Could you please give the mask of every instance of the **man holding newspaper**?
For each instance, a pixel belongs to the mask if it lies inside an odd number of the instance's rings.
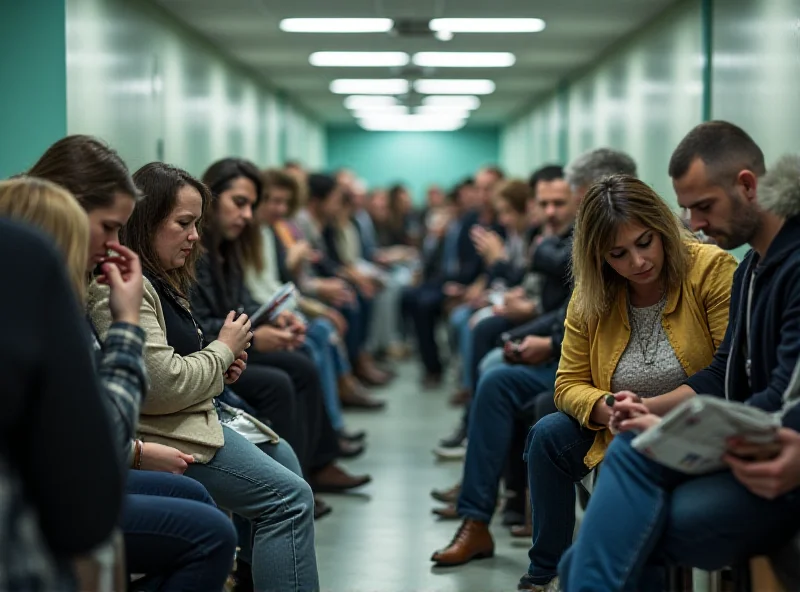
[[[746,132],[727,122],[707,122],[690,131],[672,155],[669,169],[680,205],[690,211],[693,230],[702,231],[726,250],[749,244],[752,248],[734,274],[727,334],[710,366],[687,379],[682,386],[666,394],[645,400],[630,392],[615,393],[609,426],[619,433],[607,451],[599,479],[577,539],[560,564],[561,588],[567,592],[652,589],[657,573],[652,566],[665,562],[714,570],[779,547],[800,529],[800,408],[792,406],[800,394],[800,371],[795,371],[800,351],[800,157],[784,157],[766,176],[763,153]],[[631,443],[638,433],[657,429],[671,420],[660,418],[680,405],[687,406],[696,393],[742,402],[775,415],[781,425],[771,442],[756,444],[735,437],[727,439],[723,461],[731,469],[696,476],[669,468],[639,452]]]

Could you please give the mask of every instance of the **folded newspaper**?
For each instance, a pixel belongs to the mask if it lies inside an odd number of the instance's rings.
[[[699,395],[686,401],[664,416],[661,422],[638,435],[632,442],[632,446],[643,454],[663,465],[688,474],[703,474],[727,468],[721,459],[726,449],[726,439],[733,436],[740,436],[755,443],[767,443],[773,441],[780,426],[780,416],[740,403],[705,395]]]
[[[728,438],[736,436],[755,443],[768,443],[774,441],[783,416],[788,410],[800,401],[800,361],[798,361],[783,397],[783,410],[772,413],[741,403],[706,395],[698,395],[684,402],[663,417],[661,422],[638,435],[631,443],[634,448],[655,461],[668,467],[689,474],[703,474],[728,468],[721,460],[726,451]]]

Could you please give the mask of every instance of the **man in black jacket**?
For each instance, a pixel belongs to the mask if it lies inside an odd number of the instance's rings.
[[[800,409],[796,406],[782,415],[783,425],[775,444],[758,446],[742,442],[729,441],[729,453],[724,458],[732,470],[694,477],[661,466],[632,448],[630,428],[640,430],[656,424],[661,415],[698,392],[743,402],[773,413],[785,408],[784,393],[800,396],[798,357],[800,353],[800,158],[786,157],[766,176],[762,151],[744,131],[727,122],[707,122],[693,129],[676,149],[669,166],[680,205],[690,210],[693,228],[703,231],[726,249],[749,244],[752,248],[734,275],[728,329],[711,365],[690,378],[675,391],[641,402],[631,392],[620,395],[620,413],[615,404],[613,422],[624,432],[613,441],[605,457],[602,478],[594,492],[577,541],[560,566],[562,590],[650,589],[655,573],[650,564],[662,560],[712,571],[781,546],[800,528]]]
[[[529,324],[516,337],[522,338],[517,356],[509,350],[506,364],[493,367],[480,377],[470,412],[467,450],[462,487],[458,498],[457,513],[464,521],[457,535],[448,547],[433,554],[432,560],[442,566],[458,565],[494,552],[494,543],[488,527],[496,506],[497,492],[503,468],[511,448],[515,422],[523,410],[536,407],[537,399],[547,404],[543,407],[548,411],[556,411],[551,400],[563,332],[568,292],[560,292],[562,302]],[[572,189],[575,204],[579,203],[588,188],[603,177],[617,173],[636,175],[635,162],[627,154],[607,149],[597,149],[579,157],[566,169],[566,179]],[[561,218],[560,234],[549,239],[553,252],[569,253],[572,221]],[[568,256],[561,259],[561,274],[567,275]],[[573,218],[577,208],[570,211]]]

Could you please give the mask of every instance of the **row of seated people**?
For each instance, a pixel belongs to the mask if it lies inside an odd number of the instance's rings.
[[[127,571],[146,576],[136,585],[153,590],[221,590],[229,575],[238,544],[235,590],[318,590],[313,520],[331,510],[313,493],[346,491],[366,484],[371,477],[348,474],[336,461],[361,453],[364,434],[345,431],[340,414],[343,390],[359,405],[375,406],[350,369],[377,385],[390,379],[366,354],[364,329],[352,343],[349,337],[364,320],[370,294],[360,294],[361,279],[341,264],[324,273],[328,254],[322,249],[305,258],[317,230],[328,226],[310,214],[306,232],[290,244],[274,239],[287,230],[288,202],[300,202],[301,183],[278,170],[262,175],[251,163],[230,157],[212,164],[200,180],[175,167],[156,161],[132,174],[113,150],[90,136],[69,136],[55,143],[25,175],[0,183],[0,216],[38,228],[59,248],[60,259],[40,236],[4,220],[3,269],[20,280],[20,291],[5,291],[4,321],[25,343],[4,343],[3,358],[9,374],[22,377],[6,390],[10,412],[3,416],[0,514],[4,520],[2,589],[75,589],[71,559],[101,543],[116,525],[124,535]],[[253,325],[248,317],[285,281],[291,280],[320,299],[302,293],[297,308]],[[334,178],[309,177],[308,211],[341,191]],[[56,449],[75,462],[55,463],[59,470],[42,469],[35,450]],[[47,312],[35,328],[22,329],[20,308],[29,306]],[[26,258],[15,257],[10,250],[23,248]],[[217,506],[233,513],[233,522]]]
[[[532,424],[523,447],[532,516],[530,566],[519,582],[519,590],[572,591],[664,589],[664,565],[716,570],[780,548],[799,530],[800,416],[794,406],[784,413],[777,441],[766,445],[731,439],[724,460],[730,470],[696,476],[666,468],[631,447],[634,434],[658,424],[664,415],[697,393],[738,400],[770,412],[780,412],[800,373],[800,157],[785,156],[767,173],[762,151],[747,133],[728,122],[708,122],[693,129],[674,151],[668,168],[679,204],[689,215],[688,224],[717,243],[698,240],[658,194],[636,177],[635,163],[628,155],[605,149],[593,150],[570,163],[562,180],[552,175],[572,204],[569,272],[562,277],[571,291],[556,308],[540,313],[535,293],[525,292],[537,319],[515,336],[514,345],[489,351],[477,344],[483,323],[502,323],[491,317],[480,319],[470,331],[477,381],[469,413],[466,456],[462,486],[437,496],[455,502],[454,513],[463,520],[451,543],[431,556],[438,566],[454,566],[494,554],[496,548],[488,527],[496,508],[499,482],[513,445],[516,421],[522,417]],[[576,484],[603,463],[574,543]],[[525,264],[542,287],[548,272],[536,266],[538,249],[559,242],[558,234],[533,242]],[[740,265],[726,250],[746,245],[752,248]],[[520,320],[504,318],[502,331],[517,331]],[[537,181],[533,199],[550,194]],[[507,241],[499,259],[512,264]],[[500,344],[496,330],[483,347]],[[473,232],[477,249],[481,249],[481,231]],[[605,399],[613,393],[613,408]]]

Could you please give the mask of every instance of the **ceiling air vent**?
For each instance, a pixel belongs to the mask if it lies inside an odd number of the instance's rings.
[[[396,19],[392,33],[400,37],[414,38],[427,37],[432,37],[433,33],[429,27],[429,19]]]

